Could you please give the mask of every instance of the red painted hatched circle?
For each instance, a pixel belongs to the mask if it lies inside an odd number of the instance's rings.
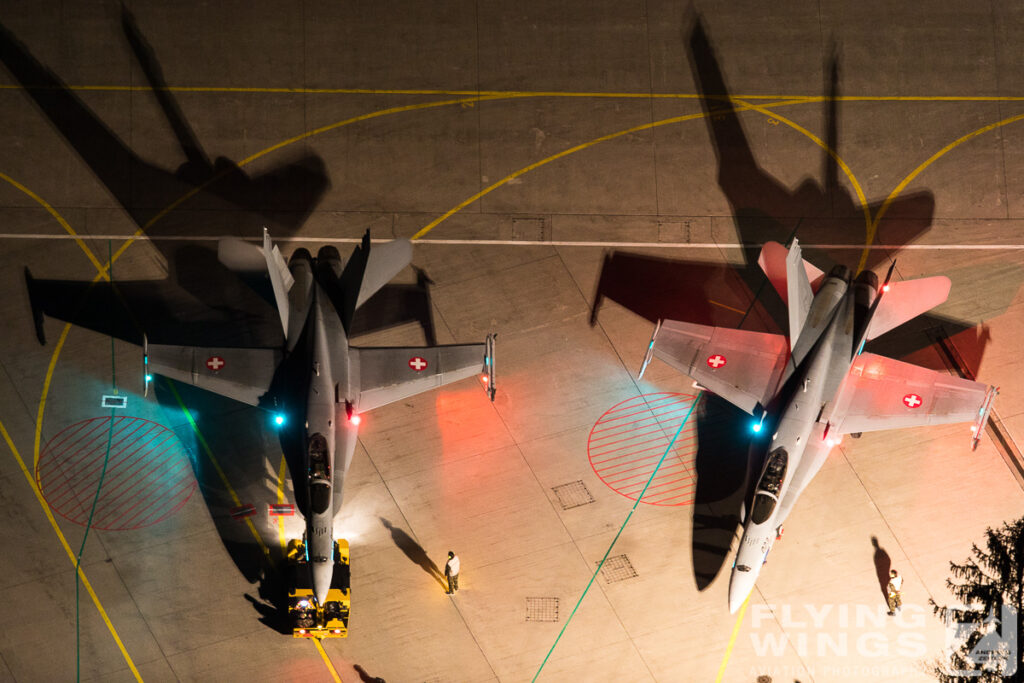
[[[106,530],[140,529],[167,519],[184,505],[197,487],[188,458],[176,434],[158,423],[136,417],[118,416],[93,418],[68,426],[50,439],[41,453],[36,471],[36,481],[51,508],[69,521],[86,526],[109,444],[110,453],[91,528]]]
[[[693,504],[696,487],[695,459],[696,455],[696,421],[691,414],[691,407],[698,396],[676,393],[656,393],[643,395],[620,402],[603,414],[594,425],[588,438],[588,458],[595,473],[609,488],[634,501],[643,491],[642,503],[664,506],[680,506]],[[651,476],[664,455],[664,460],[652,481]],[[690,418],[680,432],[680,425],[689,414]]]

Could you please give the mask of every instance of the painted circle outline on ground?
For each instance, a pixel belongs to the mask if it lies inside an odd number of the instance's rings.
[[[671,444],[671,451],[639,502],[654,506],[683,506],[692,504],[696,490],[694,463],[696,452],[696,421],[689,421],[673,444],[673,438],[698,395],[670,392],[659,392],[636,396],[620,402],[608,410],[596,421],[588,435],[587,450],[588,460],[597,477],[612,490],[635,502],[649,480],[654,469]]]
[[[115,416],[111,433],[111,417],[88,418],[64,428],[50,439],[41,453],[35,476],[37,484],[51,509],[67,520],[84,527],[89,517],[89,504],[95,492],[106,451],[109,436],[110,454],[92,525],[93,529],[111,531],[143,529],[168,519],[187,503],[197,487],[186,451],[175,433],[157,422],[138,417]]]

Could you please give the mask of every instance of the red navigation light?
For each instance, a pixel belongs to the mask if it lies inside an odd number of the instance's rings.
[[[483,373],[480,377],[480,378],[483,384],[485,384],[485,385],[489,383],[489,380],[488,375],[484,374]]]
[[[353,414],[350,418],[350,421],[355,425],[359,425],[361,421],[361,417],[357,414]]]
[[[890,285],[888,284],[884,284],[881,291],[886,292],[890,291]]]

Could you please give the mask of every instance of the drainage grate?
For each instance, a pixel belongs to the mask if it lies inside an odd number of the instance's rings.
[[[545,622],[556,622],[560,619],[558,615],[559,609],[559,598],[549,597],[526,597],[526,621]]]
[[[594,499],[582,480],[577,481],[555,487],[552,489],[556,495],[564,511],[565,510],[595,502]]]
[[[513,218],[512,223],[512,240],[538,241],[543,241],[545,238],[545,220],[542,218]]]
[[[639,576],[628,559],[627,555],[623,554],[618,556],[608,557],[601,569],[601,573],[607,583],[617,582],[632,578]]]

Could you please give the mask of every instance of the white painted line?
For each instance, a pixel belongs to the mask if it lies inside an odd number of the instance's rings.
[[[639,242],[622,241],[518,240],[461,239],[416,239],[417,245],[445,245],[449,246],[472,245],[503,246],[547,246],[609,248],[620,247],[666,249],[760,249],[762,244],[719,243]],[[131,238],[125,235],[84,235],[52,234],[40,235],[32,234],[0,233],[0,240],[116,240],[212,242],[227,238],[237,239],[237,236],[198,236],[176,235],[147,236]],[[865,248],[872,250],[914,250],[923,251],[968,250],[994,251],[1005,250],[1024,250],[1024,244],[912,244],[908,245],[876,244]],[[287,238],[275,238],[275,242],[326,243],[361,243],[362,238],[347,238],[298,236]],[[845,250],[864,250],[865,244],[801,244],[801,248]],[[379,239],[373,241],[381,243],[392,241],[391,239]],[[259,243],[257,237],[245,241]]]

